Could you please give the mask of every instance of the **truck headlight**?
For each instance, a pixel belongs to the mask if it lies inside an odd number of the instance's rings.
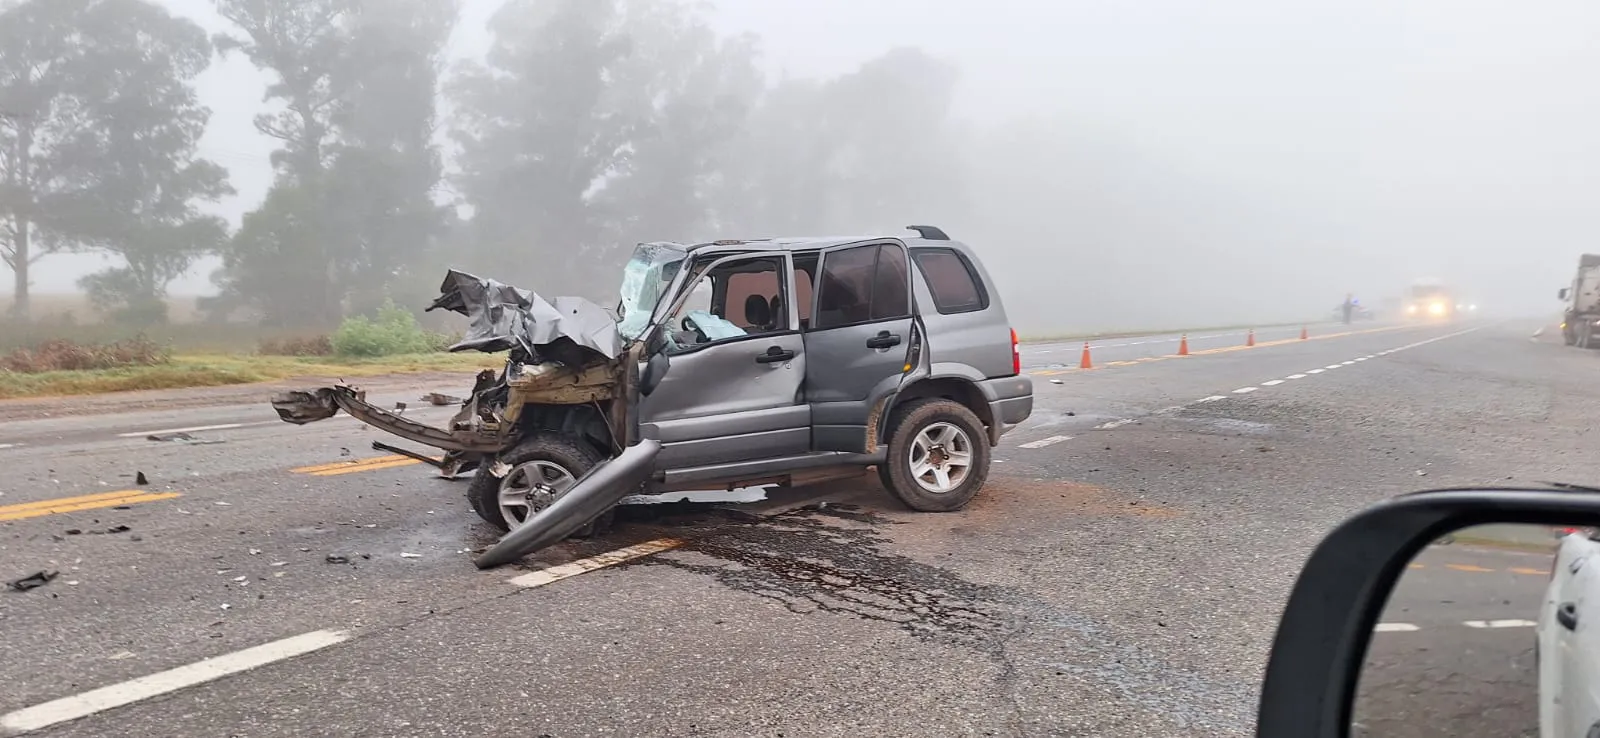
[[[1429,312],[1434,315],[1442,315],[1445,311],[1445,305],[1442,303],[1432,303],[1429,307]]]

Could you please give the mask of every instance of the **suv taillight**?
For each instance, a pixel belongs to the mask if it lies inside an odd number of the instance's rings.
[[[1013,375],[1021,375],[1021,362],[1019,342],[1017,334],[1014,328],[1010,330],[1011,336],[1011,344],[1013,356]]]

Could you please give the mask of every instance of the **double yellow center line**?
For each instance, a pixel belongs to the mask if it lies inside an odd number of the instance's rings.
[[[330,476],[400,467],[421,463],[419,460],[401,455],[382,456],[289,469],[290,473],[305,474],[315,476]]]
[[[0,521],[19,520],[53,514],[136,504],[176,498],[183,495],[176,492],[164,492],[154,493],[137,490],[124,490],[95,494],[0,506]]]

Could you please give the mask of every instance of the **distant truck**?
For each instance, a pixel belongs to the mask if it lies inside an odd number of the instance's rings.
[[[1408,320],[1425,320],[1436,321],[1453,319],[1465,306],[1459,304],[1453,291],[1438,279],[1417,279],[1407,290],[1403,300],[1403,317]]]
[[[1566,302],[1562,325],[1563,340],[1567,344],[1589,349],[1595,345],[1594,337],[1600,327],[1600,254],[1582,254],[1571,286],[1560,289],[1557,297]]]

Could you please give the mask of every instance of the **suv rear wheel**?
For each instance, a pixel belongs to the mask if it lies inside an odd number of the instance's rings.
[[[510,450],[500,455],[497,461],[511,467],[503,477],[497,478],[490,472],[497,464],[487,458],[482,462],[473,478],[468,491],[469,503],[480,517],[502,531],[509,531],[548,506],[574,486],[575,481],[601,460],[597,453],[581,442],[558,435],[540,434],[527,438]],[[601,535],[608,530],[614,517],[614,511],[608,511],[572,536],[579,538]]]
[[[991,453],[985,428],[973,412],[957,402],[941,399],[927,399],[912,402],[896,410],[891,428],[886,460],[879,468],[880,479],[891,493],[911,509],[924,512],[946,512],[959,510],[966,506],[982,487],[989,472]]]

